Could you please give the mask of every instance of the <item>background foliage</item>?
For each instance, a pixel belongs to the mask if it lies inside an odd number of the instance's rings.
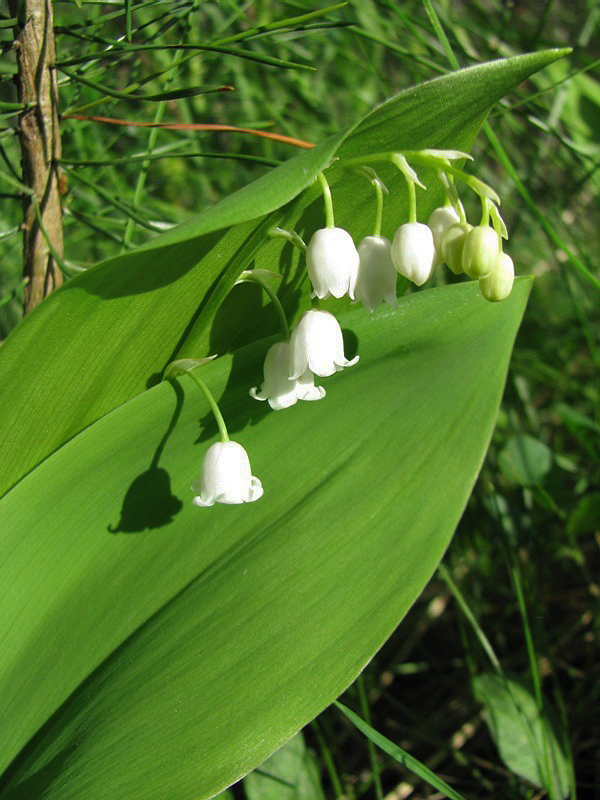
[[[500,190],[518,272],[538,276],[515,351],[505,400],[488,459],[441,573],[344,701],[371,718],[372,726],[460,787],[467,797],[535,797],[540,777],[494,744],[493,697],[483,695],[493,680],[471,687],[471,678],[498,664],[535,694],[539,684],[555,711],[555,733],[574,766],[581,797],[595,797],[599,781],[597,580],[600,503],[598,467],[598,293],[567,256],[570,252],[597,276],[600,88],[596,79],[598,3],[438,3],[435,7],[461,66],[546,46],[574,46],[572,56],[536,75],[494,110],[490,123],[504,150],[499,153],[482,134],[473,150],[482,176]],[[290,155],[292,146],[250,135],[178,130],[151,130],[72,119],[70,114],[95,115],[134,122],[216,123],[272,131],[318,143],[399,89],[451,69],[423,4],[356,1],[303,23],[257,32],[256,28],[314,10],[312,4],[272,2],[191,3],[55,3],[59,60],[85,59],[60,71],[64,171],[69,184],[65,200],[65,270],[69,275],[132,247],[237,189]],[[428,791],[390,755],[374,753],[339,710],[330,709],[305,732],[313,782],[316,769],[326,795],[424,797]],[[14,180],[18,180],[18,152],[9,116],[0,137],[4,196],[0,213],[0,332],[4,338],[19,319],[20,274],[19,205]],[[225,46],[251,50],[255,57],[279,58],[317,71],[262,63],[222,53],[198,54],[166,49],[165,44],[221,41],[236,36]],[[127,36],[128,8],[133,42],[157,41],[159,50],[133,52],[112,62],[88,59],[95,46]],[[12,102],[10,29],[2,26],[2,100]],[[181,95],[198,86],[232,86],[236,89],[160,100],[129,100],[118,93],[159,96],[170,91]],[[522,725],[522,712],[508,712],[510,736]],[[271,790],[245,782],[249,800]],[[562,792],[562,778],[548,781],[550,792]],[[566,779],[574,794],[570,760],[567,754]],[[555,235],[552,241],[540,223],[541,215]],[[518,182],[505,167],[506,155],[514,167]],[[189,156],[206,151],[226,158]],[[111,89],[110,96],[90,84]]]

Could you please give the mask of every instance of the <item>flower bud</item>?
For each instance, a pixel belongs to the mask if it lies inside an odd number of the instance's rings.
[[[396,231],[392,244],[392,260],[397,271],[419,286],[425,283],[432,274],[435,260],[435,247],[432,233],[427,225],[416,222],[410,222],[402,225]]]
[[[512,258],[503,252],[497,258],[495,266],[489,276],[479,280],[479,284],[482,295],[488,300],[492,302],[498,302],[506,298],[511,292],[514,281],[514,266]]]
[[[358,275],[355,288],[355,296],[371,313],[384,300],[393,307],[397,308],[397,297],[396,293],[397,273],[391,258],[391,244],[387,238],[380,236],[368,236],[363,238],[358,247],[360,261]]]
[[[480,225],[473,228],[466,237],[462,255],[462,266],[465,273],[472,279],[479,279],[484,278],[490,274],[494,268],[497,259],[501,251],[501,241],[499,236],[492,227]]]
[[[427,223],[432,232],[436,254],[435,259],[435,264],[441,264],[444,260],[442,250],[442,240],[445,233],[451,225],[459,222],[459,214],[451,207],[444,206],[436,209],[431,214]]]
[[[308,272],[314,291],[315,296],[322,299],[332,295],[338,299],[347,293],[354,300],[354,287],[359,264],[359,256],[351,236],[348,232],[340,228],[332,227],[317,230],[311,239],[306,254]]]
[[[461,274],[463,270],[462,261],[463,248],[467,234],[472,230],[472,226],[468,223],[459,222],[450,226],[443,235],[442,240],[442,251],[443,259],[454,274]]]

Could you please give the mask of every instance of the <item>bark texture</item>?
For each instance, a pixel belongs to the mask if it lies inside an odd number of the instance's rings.
[[[62,214],[57,161],[61,153],[56,76],[54,71],[55,49],[51,0],[10,0],[11,12],[19,21],[15,31],[15,45],[18,69],[17,81],[19,100],[27,106],[19,118],[19,135],[21,150],[23,183],[33,191],[33,195],[24,195],[24,276],[28,278],[24,300],[24,313],[31,311],[48,294],[62,283],[62,274],[48,243],[60,258],[63,252]],[[41,231],[36,211],[36,203],[39,210],[46,235]]]

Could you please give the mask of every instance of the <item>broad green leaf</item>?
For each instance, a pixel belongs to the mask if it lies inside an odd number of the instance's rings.
[[[550,798],[564,798],[570,794],[570,774],[569,763],[548,713],[540,714],[532,693],[519,680],[495,674],[483,674],[474,678],[474,694],[486,709],[486,720],[503,761],[509,769],[536,785],[547,789]]]
[[[265,495],[255,504],[200,509],[192,506],[189,488],[216,428],[204,398],[188,375],[159,385],[125,403],[81,432],[20,481],[0,502],[0,617],[3,621],[0,702],[7,725],[0,740],[0,770],[6,769],[1,800],[114,800],[207,799],[259,764],[344,691],[395,628],[436,568],[466,503],[491,435],[514,338],[529,290],[529,280],[519,279],[509,300],[489,305],[471,282],[404,297],[397,311],[353,312],[340,318],[358,344],[361,362],[326,381],[327,398],[276,413],[248,398],[248,388],[260,382],[264,356],[272,339],[262,340],[200,367],[201,374],[218,398],[233,437],[246,448]]]
[[[159,236],[135,252],[123,254],[73,279],[20,324],[0,350],[0,440],[3,444],[0,465],[0,495],[7,490],[65,441],[111,410],[153,385],[169,362],[177,358],[221,354],[265,335],[265,326],[256,304],[256,293],[237,294],[237,301],[225,300],[242,271],[250,267],[276,269],[283,274],[282,298],[291,314],[296,312],[309,290],[304,267],[290,245],[278,239],[268,240],[267,232],[272,225],[295,229],[306,239],[323,224],[323,207],[316,187],[309,189],[317,172],[339,158],[331,174],[337,221],[358,239],[372,231],[374,205],[372,190],[365,178],[342,170],[343,160],[390,149],[447,148],[467,151],[491,105],[532,73],[560,57],[565,51],[556,50],[502,60],[456,72],[405,91],[372,112],[354,127],[297,156],[186,223]],[[390,190],[384,214],[384,234],[391,237],[398,224],[406,219],[406,192],[403,180],[394,168],[384,166],[380,173]],[[419,200],[419,214],[425,219],[441,197],[434,176],[424,170],[419,176],[430,189]]]
[[[551,468],[552,462],[552,453],[543,442],[527,434],[520,433],[510,437],[505,446],[499,454],[498,463],[502,472],[509,481],[525,486],[529,486],[541,483]]]
[[[298,734],[246,777],[244,781],[244,787],[247,800],[325,800],[318,769],[313,752],[306,748],[302,732]]]

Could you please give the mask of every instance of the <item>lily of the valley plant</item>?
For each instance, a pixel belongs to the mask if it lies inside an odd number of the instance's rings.
[[[272,345],[265,356],[263,386],[250,389],[251,398],[267,402],[274,411],[286,410],[300,400],[315,401],[325,398],[325,388],[315,385],[315,376],[326,378],[358,363],[359,356],[346,359],[341,328],[334,315],[319,307],[319,301],[329,297],[341,298],[346,295],[372,312],[384,301],[397,309],[397,274],[402,275],[420,287],[430,279],[436,267],[445,262],[452,271],[478,281],[482,295],[491,302],[501,301],[510,294],[514,280],[514,266],[511,258],[503,252],[502,241],[507,238],[506,228],[498,210],[499,199],[492,188],[454,166],[452,162],[471,157],[458,151],[423,150],[401,153],[384,153],[367,157],[368,163],[391,161],[401,172],[406,180],[409,202],[408,220],[400,223],[391,242],[381,235],[384,194],[387,190],[372,168],[357,160],[343,166],[362,169],[370,179],[376,194],[375,221],[372,235],[364,237],[356,248],[351,233],[335,225],[331,192],[325,175],[321,172],[318,177],[324,200],[325,226],[315,231],[307,247],[297,233],[273,229],[273,235],[283,235],[305,252],[307,273],[312,285],[312,308],[302,313],[291,333],[283,307],[262,270],[247,270],[240,279],[256,282],[267,292],[278,314],[281,325],[281,340]],[[195,505],[205,507],[218,503],[237,504],[255,501],[263,495],[262,482],[252,474],[247,453],[240,444],[230,441],[223,418],[210,391],[192,370],[203,362],[186,359],[169,365],[164,376],[171,378],[180,373],[188,373],[203,392],[216,418],[221,438],[208,449],[202,461],[200,479],[193,487]],[[434,168],[446,191],[445,203],[433,211],[426,224],[417,220],[416,188],[425,189],[410,161],[419,166]],[[456,181],[461,181],[480,196],[482,211],[481,221],[474,226],[468,222],[456,188]]]

